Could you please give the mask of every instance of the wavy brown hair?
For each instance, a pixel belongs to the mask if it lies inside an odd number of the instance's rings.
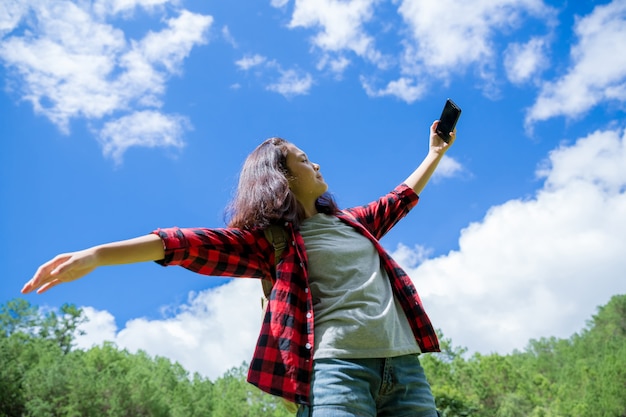
[[[274,137],[266,140],[262,143],[246,158],[239,176],[239,181],[236,193],[227,210],[227,214],[230,218],[229,227],[249,229],[256,228],[264,228],[272,224],[286,221],[292,222],[297,229],[304,216],[304,211],[289,187],[289,180],[290,175],[286,162],[289,142],[282,138]],[[316,202],[317,211],[329,214],[337,213],[338,209],[334,200],[329,193],[324,193]]]

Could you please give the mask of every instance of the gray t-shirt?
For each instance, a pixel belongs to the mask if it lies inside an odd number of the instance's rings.
[[[421,352],[403,310],[394,297],[389,279],[380,261],[379,255],[371,242],[357,231],[334,216],[318,214],[303,221],[300,231],[305,243],[309,265],[309,280],[315,316],[315,344],[314,359],[327,358],[367,358],[390,357]]]

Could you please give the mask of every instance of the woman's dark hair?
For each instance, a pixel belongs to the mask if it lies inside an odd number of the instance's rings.
[[[236,193],[228,208],[227,213],[230,218],[229,227],[249,229],[256,228],[264,228],[273,223],[292,222],[297,229],[304,216],[304,211],[289,187],[289,173],[286,162],[289,142],[281,138],[275,137],[266,140],[257,147],[246,159],[241,170]],[[319,212],[333,214],[338,211],[336,203],[329,193],[324,193],[316,202],[316,206]]]

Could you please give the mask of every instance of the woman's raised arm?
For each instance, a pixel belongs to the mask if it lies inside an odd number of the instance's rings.
[[[419,195],[427,184],[446,151],[454,142],[456,138],[456,129],[450,133],[450,141],[447,143],[437,135],[436,130],[438,121],[434,121],[430,128],[429,151],[427,155],[415,171],[405,180],[405,184],[412,188]]]
[[[153,234],[96,246],[83,250],[59,255],[40,266],[34,275],[24,286],[21,291],[24,295],[37,289],[37,293],[41,293],[61,283],[70,282],[81,278],[100,266],[126,264],[159,260],[164,258],[164,250],[161,238]]]

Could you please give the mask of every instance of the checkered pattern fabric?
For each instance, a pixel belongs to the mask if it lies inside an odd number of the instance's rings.
[[[274,250],[261,229],[248,230],[221,228],[167,228],[154,231],[164,242],[165,258],[158,262],[163,265],[178,265],[201,274],[215,276],[266,278],[273,280],[274,284],[254,354],[249,368],[248,381],[264,391],[299,404],[308,404],[312,371],[314,336],[314,315],[308,281],[307,258],[303,239],[290,223],[286,223],[285,227],[291,240],[283,252],[281,261],[275,267]],[[390,278],[394,294],[402,305],[422,352],[440,351],[437,336],[413,284],[407,275],[382,247],[378,240],[387,232],[418,203],[418,197],[412,189],[403,184],[397,187],[393,191],[368,205],[343,210],[336,215],[371,240],[381,256],[381,261]]]

